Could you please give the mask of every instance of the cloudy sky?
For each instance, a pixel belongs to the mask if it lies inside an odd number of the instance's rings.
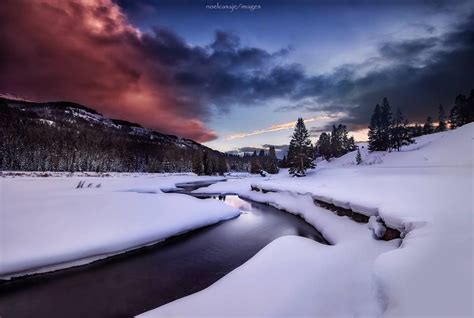
[[[0,5],[0,93],[8,93],[34,100],[69,100],[84,104],[112,117],[129,120],[160,131],[194,139],[214,148],[225,151],[268,144],[281,145],[288,143],[296,117],[304,117],[314,136],[334,123],[345,123],[359,140],[366,139],[365,129],[374,105],[387,96],[393,107],[399,107],[411,121],[423,122],[427,115],[435,116],[440,103],[449,109],[456,95],[469,92],[474,86],[474,1],[281,1],[135,0],[3,0]]]

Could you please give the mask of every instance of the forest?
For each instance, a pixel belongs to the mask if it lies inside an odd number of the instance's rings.
[[[64,102],[36,103],[1,98],[0,103],[0,170],[31,171],[66,171],[70,172],[83,171],[108,172],[194,172],[198,174],[222,174],[228,171],[250,171],[250,158],[218,152],[193,141],[170,135],[165,135],[126,121],[106,118],[93,110],[74,103]]]

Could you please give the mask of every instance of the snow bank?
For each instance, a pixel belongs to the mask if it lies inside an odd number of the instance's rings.
[[[366,224],[358,224],[347,218],[341,218],[314,205],[311,196],[288,193],[263,193],[248,192],[247,194],[252,200],[265,202],[294,214],[300,215],[308,222],[321,230],[323,235],[337,245],[331,246],[323,245],[308,239],[294,236],[286,236],[273,241],[250,260],[205,290],[173,302],[141,315],[138,317],[191,317],[228,316],[255,317],[259,316],[280,317],[296,316],[301,317],[326,316],[379,316],[385,310],[386,304],[380,289],[378,279],[372,272],[373,262],[378,255],[396,248],[399,240],[388,242],[372,240],[372,234]]]
[[[141,246],[154,243],[184,232],[238,216],[239,211],[217,200],[202,200],[179,194],[165,194],[160,191],[160,187],[171,187],[174,183],[210,179],[193,177],[151,177],[142,176],[135,178],[87,178],[86,183],[102,183],[100,188],[90,188],[76,189],[76,185],[82,178],[0,178],[0,277],[5,278],[31,273],[42,272],[86,263]]]

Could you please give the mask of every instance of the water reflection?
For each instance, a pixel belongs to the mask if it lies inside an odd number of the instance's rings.
[[[227,204],[240,210],[244,212],[248,212],[252,211],[252,207],[251,203],[240,198],[236,195],[230,195],[224,196],[226,195],[222,195],[218,197],[218,199],[223,201]]]

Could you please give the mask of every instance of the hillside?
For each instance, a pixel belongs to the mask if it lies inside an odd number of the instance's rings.
[[[191,140],[157,132],[123,120],[110,119],[85,106],[69,102],[54,102],[38,103],[0,97],[0,170],[53,171],[111,171],[134,172],[193,172],[193,160],[212,173],[222,173],[228,170],[246,170],[245,160],[238,157],[225,154],[211,149]]]
[[[452,131],[446,131],[415,137],[413,144],[403,146],[400,151],[385,152],[381,151],[369,152],[367,143],[360,143],[359,146],[362,158],[361,167],[369,165],[396,166],[455,166],[463,166],[472,164],[472,152],[466,151],[462,152],[462,149],[469,150],[471,146],[469,143],[469,133],[472,137],[473,124],[469,124]],[[317,170],[324,168],[331,168],[348,167],[356,165],[356,160],[357,150],[346,154],[338,158],[333,158],[329,162],[324,160],[318,162]]]

